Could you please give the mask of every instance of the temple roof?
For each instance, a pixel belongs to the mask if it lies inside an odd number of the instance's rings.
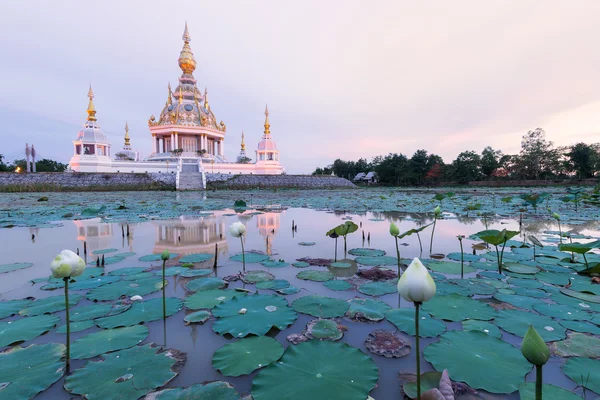
[[[265,111],[265,115],[264,132],[260,142],[258,143],[257,150],[260,151],[265,150],[278,151],[275,141],[272,138],[270,132],[270,127],[268,106],[266,106]]]
[[[90,84],[88,95],[89,101],[87,111],[88,116],[83,129],[79,131],[77,136],[76,141],[80,141],[88,143],[108,144],[107,138],[104,132],[100,128],[97,122],[96,115],[96,110],[93,101],[94,95]]]

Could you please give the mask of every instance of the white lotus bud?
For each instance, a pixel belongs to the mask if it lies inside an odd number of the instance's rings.
[[[230,226],[229,230],[230,234],[234,237],[239,237],[245,234],[246,233],[246,229],[245,225],[240,222],[235,222]]]
[[[84,272],[86,265],[84,260],[76,254],[70,250],[64,250],[54,258],[50,265],[53,278],[60,278],[75,277],[80,275]]]
[[[426,268],[418,258],[414,258],[410,265],[402,275],[397,284],[399,294],[408,301],[420,303],[430,300],[436,294],[436,284]]]

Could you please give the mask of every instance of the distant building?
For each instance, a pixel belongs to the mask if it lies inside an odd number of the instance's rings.
[[[373,183],[377,183],[377,173],[372,171],[367,173],[362,172],[358,173],[353,179],[354,182]]]

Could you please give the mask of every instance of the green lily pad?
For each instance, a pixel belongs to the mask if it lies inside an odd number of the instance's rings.
[[[388,256],[360,256],[355,259],[357,263],[368,266],[397,266],[397,258]]]
[[[569,391],[554,385],[548,384],[542,384],[542,398],[545,400],[581,400],[581,397]],[[519,385],[519,392],[520,400],[535,400],[535,382],[526,382]]]
[[[338,268],[342,269],[351,268],[352,266],[352,264],[351,263],[343,262],[332,262],[330,265],[331,268]]]
[[[150,254],[141,257],[137,260],[144,262],[151,262],[162,261],[161,256],[163,254]],[[180,256],[178,255],[180,254],[175,253],[170,253],[170,259],[174,259]]]
[[[536,279],[542,282],[555,285],[566,285],[571,283],[572,275],[564,273],[548,272],[540,272],[535,275]]]
[[[217,319],[213,324],[213,331],[219,334],[229,334],[234,337],[241,338],[250,334],[259,335],[264,335],[273,328],[282,330],[294,323],[297,318],[296,312],[288,306],[288,302],[283,298],[276,295],[271,295],[255,294],[255,295],[243,297],[235,297],[229,300],[224,301],[216,306],[213,310],[213,314]]]
[[[71,321],[70,326],[70,333],[83,331],[95,326],[95,325],[94,321],[89,320],[86,320],[82,321],[76,321],[78,322]],[[56,330],[56,332],[62,334],[66,334],[66,325],[67,324],[59,326]]]
[[[278,360],[283,355],[284,351],[283,346],[275,339],[263,336],[242,339],[236,342],[228,344],[215,351],[212,358],[212,362],[213,368],[220,371],[225,376],[233,376],[235,377],[248,374],[255,370],[266,366]]]
[[[160,352],[157,347],[148,344],[143,346],[138,346],[102,355],[100,361],[88,361],[83,367],[76,370],[65,379],[65,389],[72,394],[79,394],[90,400],[114,398],[117,393],[121,399],[136,399],[147,394],[156,388],[164,386],[177,375],[176,369],[180,359],[176,358],[179,352],[172,350]]]
[[[282,279],[276,279],[267,281],[261,282],[256,283],[256,288],[266,290],[266,289],[279,290],[284,289],[289,287],[290,285],[289,281]]]
[[[179,260],[180,263],[198,263],[207,261],[213,258],[214,256],[213,254],[197,253],[192,253],[194,254],[189,254],[182,257]]]
[[[196,323],[203,324],[204,323],[210,318],[211,314],[210,312],[205,310],[200,310],[202,311],[197,311],[189,314],[185,316],[184,321],[188,324],[192,323]]]
[[[135,275],[145,272],[147,269],[147,267],[123,267],[125,268],[120,268],[112,270],[113,271],[108,272],[108,275],[116,275],[120,276]]]
[[[580,333],[572,333],[568,335],[567,339],[552,343],[551,342],[551,347],[558,356],[565,357],[570,357],[574,356],[581,357],[596,358],[600,358],[600,338]]]
[[[27,307],[31,302],[31,300],[24,299],[22,300],[8,300],[0,301],[0,319],[2,319],[16,314],[22,309]]]
[[[288,346],[280,362],[274,363],[259,372],[253,380],[252,393],[254,400],[260,400],[281,399],[282,393],[293,393],[294,397],[300,399],[323,400],[339,399],[350,400],[364,400],[375,386],[378,378],[378,369],[372,359],[361,351],[344,343],[326,341],[313,340],[293,346]]]
[[[600,303],[600,296],[587,293],[583,292],[579,292],[569,289],[565,288],[561,288],[560,290],[562,294],[587,302],[594,303]]]
[[[521,288],[534,289],[539,289],[544,287],[544,284],[536,280],[524,279],[514,278],[510,278],[508,282],[510,284]]]
[[[492,296],[497,300],[510,304],[516,307],[525,309],[530,310],[535,306],[541,304],[546,304],[543,300],[529,297],[512,294],[496,293]]]
[[[165,277],[178,275],[189,270],[190,269],[185,267],[179,266],[172,266],[174,267],[169,267],[165,268]],[[162,276],[162,270],[163,269],[153,270],[153,274],[158,276]]]
[[[423,352],[425,359],[431,363],[437,371],[446,369],[453,380],[465,382],[472,388],[485,390],[492,393],[511,393],[517,390],[520,383],[524,381],[525,375],[531,371],[531,366],[523,356],[518,348],[499,339],[477,331],[461,331],[453,330],[443,334],[440,341],[426,346]],[[493,375],[488,371],[494,371]]]
[[[410,335],[414,336],[416,332],[415,327],[415,310],[412,308],[402,308],[400,309],[393,309],[385,313],[386,318],[400,330]],[[419,315],[419,331],[420,337],[437,337],[448,329],[446,326],[441,320],[432,319],[430,315],[424,312],[420,312]]]
[[[537,289],[533,289],[518,287],[516,287],[512,289],[516,295],[534,298],[538,298],[540,299],[545,298],[549,296],[549,293],[546,292],[542,290]]]
[[[71,344],[71,357],[75,359],[82,359],[91,358],[102,354],[129,348],[137,345],[147,338],[150,329],[142,325],[133,325],[135,326],[125,327],[114,329],[108,329],[90,334],[77,340]]]
[[[468,253],[462,253],[462,258],[465,263],[470,262],[474,262],[478,261],[482,259],[482,256],[472,254]],[[446,255],[446,258],[456,261],[460,262],[461,260],[461,253],[459,252],[453,252]]]
[[[1,264],[0,267],[0,274],[6,273],[22,269],[28,268],[34,265],[32,264],[34,263],[14,263],[10,264]]]
[[[283,261],[273,260],[267,260],[260,263],[260,264],[268,268],[281,268],[289,266],[289,263]]]
[[[65,345],[50,342],[49,344],[33,345],[26,347],[16,347],[10,348],[0,353],[0,375],[2,382],[0,392],[0,398],[9,400],[16,399],[29,399],[34,397],[39,393],[45,390],[63,376],[65,363],[61,359],[65,353]]]
[[[374,257],[383,256],[387,253],[384,250],[367,248],[356,248],[349,250],[348,253],[355,256],[361,256]]]
[[[191,310],[210,309],[214,308],[217,305],[226,300],[236,297],[245,296],[246,292],[241,292],[230,289],[223,290],[209,290],[197,292],[189,296],[185,300],[185,306]]]
[[[95,321],[98,326],[102,328],[108,329],[131,326],[142,323],[163,319],[162,298],[156,298],[150,300],[137,302],[133,303],[129,309],[119,314],[96,319]],[[183,304],[182,300],[177,298],[166,297],[166,315],[167,317],[178,312],[183,308]]]
[[[270,256],[263,254],[251,252],[248,252],[244,254],[246,263],[259,263],[270,259]],[[242,255],[241,253],[230,257],[230,260],[235,261],[242,262]]]
[[[329,289],[336,291],[345,291],[353,289],[353,285],[344,280],[331,280],[323,283],[323,286],[327,287]]]
[[[17,319],[7,322],[0,322],[0,348],[15,343],[33,339],[47,332],[60,322],[60,318],[53,315],[39,315],[30,317]]]
[[[303,334],[310,339],[329,340],[337,341],[343,337],[343,332],[338,325],[334,320],[326,319],[317,319],[309,322]]]
[[[559,324],[568,329],[576,332],[585,333],[589,333],[595,335],[600,335],[600,328],[598,325],[588,322],[581,321],[563,320],[559,320]]]
[[[349,303],[343,300],[329,297],[313,295],[301,297],[293,302],[291,306],[298,312],[321,318],[332,318],[344,316],[350,307]]]
[[[297,268],[306,268],[310,266],[310,264],[306,262],[295,262],[291,265]]]
[[[113,252],[117,252],[119,250],[115,248],[105,248],[107,249],[102,249],[93,251],[93,255],[98,255],[105,254]]]
[[[48,314],[65,310],[65,299],[64,295],[58,295],[36,300],[35,300],[30,303],[17,314],[24,316],[35,316],[43,314]],[[69,306],[72,307],[76,305],[82,298],[82,296],[77,294],[69,294]]]
[[[393,293],[397,293],[397,285],[396,281],[381,281],[377,282],[369,282],[361,285],[357,287],[357,291],[364,294],[372,296],[379,296]]]
[[[151,293],[159,291],[163,287],[162,278],[156,277],[152,277],[133,281],[128,281],[124,280],[107,285],[101,286],[92,290],[87,293],[87,299],[95,301],[115,300],[123,296],[131,297],[135,295],[144,296]]]
[[[469,319],[473,319],[485,321],[493,319],[497,312],[489,305],[469,297],[453,294],[444,296],[438,296],[434,297],[422,306],[422,310],[438,318],[450,321],[458,322]]]
[[[597,393],[600,393],[600,360],[593,359],[582,357],[575,357],[567,360],[567,362],[562,366],[563,371],[570,379],[574,381],[580,386]]]
[[[479,331],[486,334],[497,338],[501,338],[502,334],[498,327],[491,323],[486,321],[472,320],[462,321],[463,331]]]
[[[223,288],[227,286],[227,282],[220,278],[216,277],[208,277],[202,278],[195,279],[189,282],[185,285],[185,288],[190,291],[195,292],[219,289]]]
[[[453,279],[448,281],[466,290],[463,294],[474,295],[490,295],[496,292],[496,287],[493,285],[487,283],[483,280],[478,280],[475,278],[468,279]],[[488,280],[488,282],[494,282],[489,280]]]
[[[249,284],[254,284],[256,283],[274,279],[274,275],[270,274],[269,272],[263,271],[253,270],[255,271],[250,271],[245,274],[241,276],[241,279],[244,283]]]
[[[560,304],[556,304],[540,303],[533,306],[534,310],[544,315],[558,319],[563,320],[576,320],[585,321],[591,319],[591,314],[582,310],[574,308],[570,306]]]
[[[428,261],[427,266],[432,270],[441,273],[453,275],[461,275],[461,267],[460,263],[455,262],[441,261]],[[464,264],[463,268],[463,272],[466,274],[471,273],[476,271],[476,269],[470,265]]]
[[[144,400],[239,400],[240,396],[232,385],[227,382],[219,381],[193,385],[187,388],[171,388],[156,392],[149,395]]]
[[[503,268],[504,269],[510,272],[518,274],[531,275],[538,273],[540,269],[534,266],[526,265],[521,263],[517,263],[508,262],[504,263]]]
[[[346,313],[346,316],[351,319],[365,319],[371,321],[379,321],[385,318],[385,313],[392,309],[389,305],[379,300],[371,299],[354,298],[347,301],[350,305],[350,307]]]
[[[305,270],[300,272],[295,276],[299,279],[312,281],[319,282],[323,282],[334,279],[334,275],[331,272],[322,270]]]
[[[499,310],[497,316],[493,322],[502,329],[519,337],[523,337],[527,331],[528,327],[532,325],[543,339],[547,342],[559,340],[566,337],[566,329],[556,321],[549,317],[540,315],[525,311],[519,310]]]
[[[101,317],[106,316],[110,313],[115,315],[125,311],[130,307],[130,305],[124,306],[120,303],[116,303],[116,305],[108,303],[97,303],[86,306],[74,308],[70,310],[70,318],[71,322],[77,322],[81,321],[92,320]]]
[[[179,275],[182,278],[187,278],[200,277],[212,274],[213,273],[213,269],[194,269],[186,268],[186,270],[181,272]]]

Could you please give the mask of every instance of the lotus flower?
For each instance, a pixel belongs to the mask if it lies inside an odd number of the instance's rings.
[[[390,235],[394,236],[395,237],[399,235],[400,233],[398,226],[394,223],[392,222],[389,229]]]
[[[552,213],[552,218],[553,218],[558,221],[560,221],[561,218],[559,214],[555,212]]]
[[[436,294],[436,286],[434,281],[426,268],[418,258],[414,258],[409,266],[399,280],[397,285],[399,294],[408,301],[419,303],[425,302],[431,299]]]
[[[442,212],[441,208],[439,205],[435,207],[433,211],[436,218],[440,216]]]
[[[246,228],[244,224],[240,222],[235,222],[230,226],[229,231],[232,236],[237,238],[243,236],[246,232]]]
[[[76,254],[70,250],[64,250],[54,258],[50,265],[53,278],[66,278],[79,276],[84,272],[86,265],[84,260]]]
[[[521,349],[523,355],[532,365],[541,366],[546,364],[549,359],[550,355],[549,349],[545,342],[532,325],[530,325],[523,339]]]
[[[161,260],[165,261],[170,259],[170,252],[167,250],[165,250],[161,255]]]

